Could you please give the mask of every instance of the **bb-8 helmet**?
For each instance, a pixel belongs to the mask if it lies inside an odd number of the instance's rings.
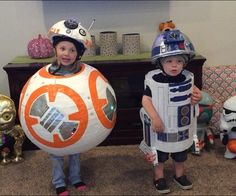
[[[51,40],[55,48],[56,43],[62,39],[70,38],[73,43],[74,43],[76,47],[79,54],[82,55],[85,49],[88,49],[92,44],[91,35],[87,29],[86,29],[79,23],[76,20],[72,19],[67,19],[69,20],[64,20],[60,21],[55,24],[49,29],[48,36]],[[82,52],[82,54],[79,53],[78,50],[82,50]]]
[[[155,64],[159,66],[160,66],[160,59],[164,57],[172,56],[177,55],[186,55],[187,57],[187,64],[195,55],[195,50],[193,45],[187,36],[183,34],[180,30],[168,30],[170,31],[165,31],[159,34],[154,41],[152,48],[151,61]]]

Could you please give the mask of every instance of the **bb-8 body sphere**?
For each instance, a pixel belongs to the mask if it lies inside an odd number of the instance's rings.
[[[236,94],[225,101],[223,105],[223,111],[221,115],[220,122],[220,138],[223,144],[226,145],[226,150],[224,156],[224,157],[228,159],[232,159],[236,157]]]
[[[49,72],[50,64],[42,68],[29,79],[22,90],[20,99],[19,110],[20,121],[23,129],[26,135],[36,146],[49,153],[61,156],[66,155],[84,152],[100,144],[109,135],[115,124],[116,118],[116,97],[113,89],[105,77],[96,69],[86,64],[82,63],[80,65],[81,69],[76,74],[65,75],[61,76],[53,75]],[[60,21],[53,26],[49,31],[49,36],[52,40],[54,36],[68,36],[78,41],[83,44],[86,49],[91,45],[91,37],[88,31],[79,24],[73,21]]]

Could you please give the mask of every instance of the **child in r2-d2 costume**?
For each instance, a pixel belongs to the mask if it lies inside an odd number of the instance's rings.
[[[140,145],[140,149],[146,153],[145,157],[148,161],[153,163],[155,167],[154,172],[154,185],[159,193],[169,193],[170,190],[164,177],[164,162],[168,159],[170,153],[173,160],[175,171],[174,181],[183,189],[192,189],[192,184],[184,174],[184,162],[187,158],[187,151],[193,143],[194,137],[197,137],[196,131],[198,108],[195,104],[201,100],[201,92],[198,88],[194,86],[194,77],[192,73],[184,69],[187,64],[195,55],[194,47],[187,37],[183,33],[178,30],[169,30],[171,31],[166,31],[157,36],[152,47],[152,60],[158,67],[158,69],[148,72],[145,77],[145,88],[142,100],[143,109],[141,107],[140,114],[143,125],[143,134],[144,138]]]

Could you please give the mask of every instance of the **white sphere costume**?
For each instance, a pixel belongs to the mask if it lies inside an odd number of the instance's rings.
[[[51,74],[48,70],[51,64],[42,68],[31,77],[25,85],[21,93],[19,107],[19,111],[20,121],[23,129],[28,138],[37,146],[48,153],[60,156],[84,152],[98,145],[109,135],[115,124],[116,118],[116,99],[114,91],[105,77],[96,69],[86,64],[81,63],[81,68],[79,72],[73,74],[60,76]],[[53,26],[49,32],[49,37],[53,38],[53,36],[64,35],[71,37],[83,44],[87,49],[91,43],[91,37],[88,31],[79,24],[75,23],[65,24],[69,21],[60,21]]]
[[[151,120],[143,107],[140,111],[140,116],[143,123],[143,136],[144,138],[140,145],[145,144],[151,148],[153,153],[156,150],[173,153],[183,151],[189,148],[193,143],[193,137],[196,133],[197,123],[198,105],[192,106],[191,103],[191,96],[194,83],[194,77],[192,73],[186,70],[181,73],[187,78],[183,82],[173,83],[166,83],[156,82],[153,78],[153,76],[163,72],[161,69],[156,69],[146,74],[144,84],[150,88],[152,96],[152,103],[165,126],[165,130],[162,132],[154,132],[151,127]],[[157,36],[152,48],[152,62],[160,66],[161,68],[160,58],[175,55],[184,54],[188,57],[188,61],[193,58],[195,53],[193,46],[186,36],[178,30],[172,30],[170,31],[166,31]]]

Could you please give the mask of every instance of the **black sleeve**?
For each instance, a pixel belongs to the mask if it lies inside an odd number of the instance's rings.
[[[150,89],[148,85],[147,85],[143,93],[143,95],[145,95],[151,97],[152,97],[152,94]]]
[[[223,145],[227,145],[229,140],[229,138],[228,134],[224,134],[223,138],[222,139],[222,143]]]

